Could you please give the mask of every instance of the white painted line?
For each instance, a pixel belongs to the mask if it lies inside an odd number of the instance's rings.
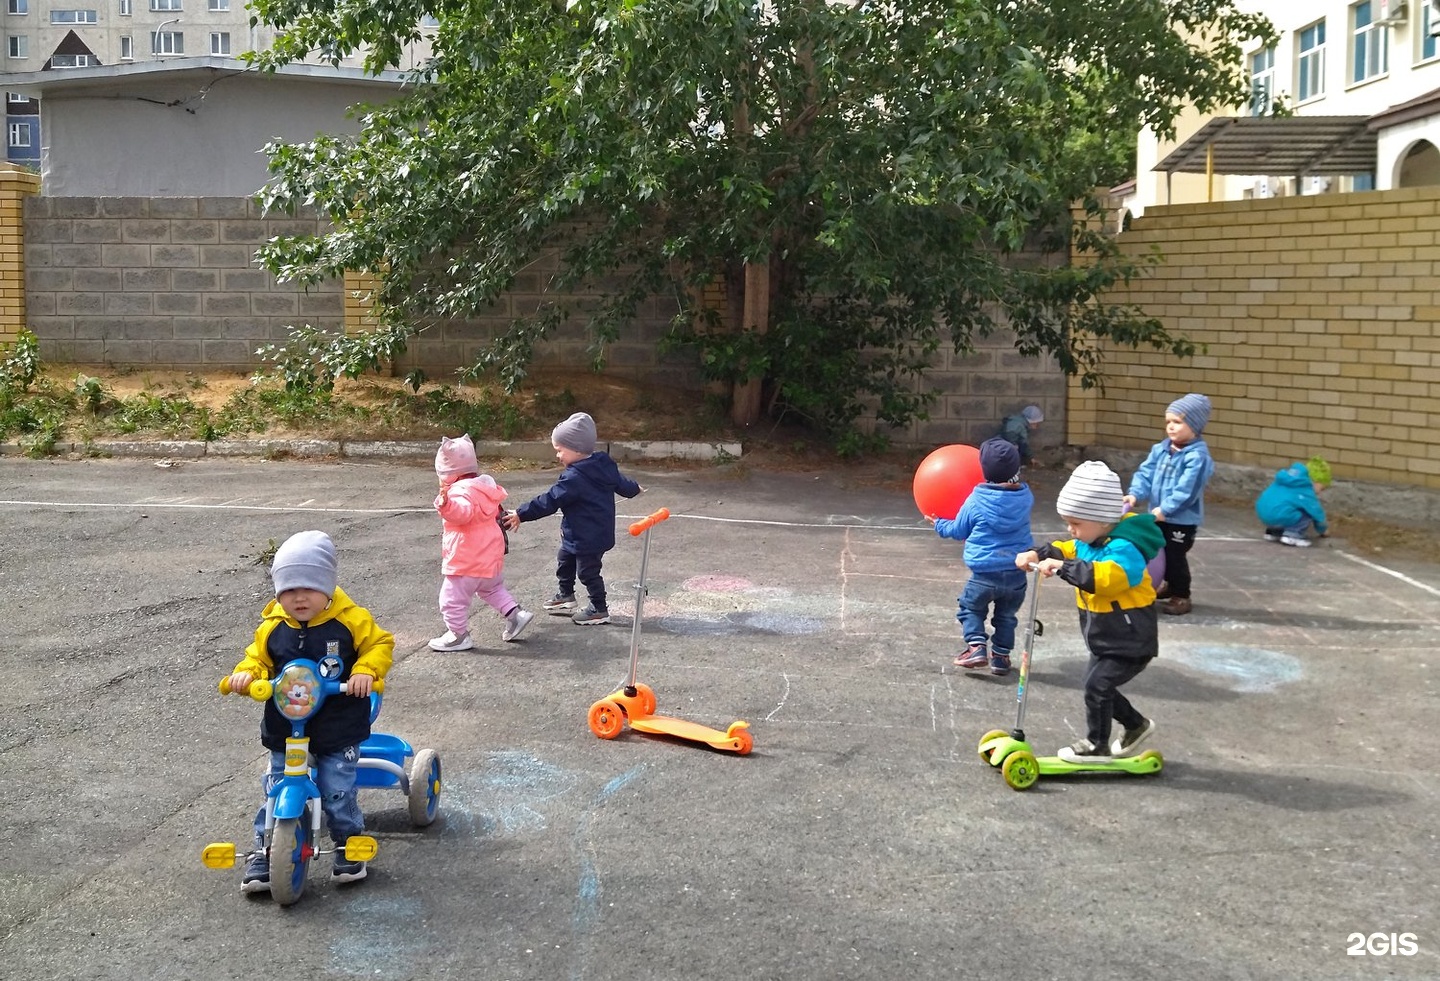
[[[1427,584],[1418,581],[1397,571],[1382,566],[1346,552],[1336,549],[1335,552],[1345,559],[1390,576],[1433,595],[1440,596],[1440,590]]]
[[[209,510],[236,510],[270,512],[337,513],[352,514],[433,514],[433,508],[357,508],[248,505],[231,503],[215,504],[171,503],[150,502],[138,503],[35,501],[19,500],[0,500],[0,506],[20,506],[74,509],[124,509],[147,510],[170,509]]]

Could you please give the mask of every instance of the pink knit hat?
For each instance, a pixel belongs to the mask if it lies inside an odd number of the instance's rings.
[[[478,472],[478,464],[472,440],[468,434],[456,439],[444,437],[435,459],[435,469],[438,476],[443,479]]]

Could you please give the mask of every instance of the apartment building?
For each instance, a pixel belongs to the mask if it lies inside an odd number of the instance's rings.
[[[1249,104],[1214,116],[1188,112],[1178,120],[1175,139],[1161,141],[1152,130],[1142,132],[1138,148],[1136,181],[1125,197],[1125,210],[1137,216],[1148,206],[1440,184],[1440,0],[1238,0],[1241,10],[1266,15],[1280,35],[1276,43],[1266,46],[1254,38],[1246,48],[1245,67],[1252,83]],[[1276,114],[1277,104],[1289,111],[1289,119]]]

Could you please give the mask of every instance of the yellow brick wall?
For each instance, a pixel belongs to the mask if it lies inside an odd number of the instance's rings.
[[[344,277],[344,329],[347,334],[375,327],[375,320],[371,312],[372,302],[372,292],[376,285],[374,273],[346,270]]]
[[[1331,462],[1338,477],[1440,490],[1440,187],[1150,208],[1117,241],[1133,256],[1158,250],[1166,259],[1153,273],[1107,295],[1107,302],[1134,304],[1204,348],[1188,361],[1148,350],[1107,349],[1104,393],[1070,386],[1067,442],[1077,445],[1139,450],[1163,438],[1163,413],[1170,400],[1191,391],[1207,394],[1215,406],[1205,437],[1216,461],[1275,468],[1319,452]]]
[[[37,175],[11,164],[0,163],[0,345],[13,345],[26,325],[23,207],[25,197],[39,192],[40,181]]]

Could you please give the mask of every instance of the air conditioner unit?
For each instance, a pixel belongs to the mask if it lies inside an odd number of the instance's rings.
[[[1332,186],[1332,178],[1328,176],[1310,176],[1305,179],[1305,189],[1303,193],[1308,194],[1321,194],[1329,192]]]
[[[1274,177],[1258,177],[1253,184],[1252,199],[1270,199],[1281,193],[1281,179]]]
[[[1405,23],[1407,15],[1407,0],[1378,0],[1376,5],[1377,13],[1374,23],[1390,26],[1398,26]],[[1434,15],[1432,11],[1432,25],[1434,21]]]

